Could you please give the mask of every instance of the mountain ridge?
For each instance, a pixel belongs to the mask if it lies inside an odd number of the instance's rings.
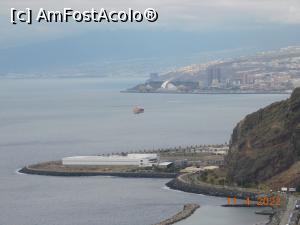
[[[274,103],[266,107],[248,115],[236,125],[232,133],[229,152],[225,159],[225,166],[230,180],[240,185],[251,183],[258,183],[265,182],[275,176],[289,169],[293,164],[297,163],[300,157],[300,88],[296,88],[289,99]]]

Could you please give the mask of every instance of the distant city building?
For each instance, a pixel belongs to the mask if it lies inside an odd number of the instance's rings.
[[[161,86],[162,89],[172,90],[171,91],[173,90],[174,91],[178,90],[177,89],[177,87],[168,80],[164,82]]]
[[[213,79],[211,85],[211,87],[216,88],[220,88],[220,83],[218,79]]]
[[[156,73],[151,74],[148,83],[134,87],[132,90],[140,92],[160,92],[197,93],[207,93],[211,92],[222,93],[249,93],[289,93],[295,88],[300,86],[300,47],[294,47],[284,48],[277,51],[263,52],[253,56],[226,60],[219,60],[197,65],[191,65],[160,75]]]
[[[207,67],[207,72],[208,86],[212,86],[213,82],[216,82],[216,80],[219,84],[221,81],[221,69],[218,67],[209,67],[208,69]]]

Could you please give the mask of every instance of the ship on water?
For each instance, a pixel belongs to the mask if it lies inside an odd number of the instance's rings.
[[[144,108],[143,108],[136,106],[133,108],[133,113],[136,114],[144,113]]]

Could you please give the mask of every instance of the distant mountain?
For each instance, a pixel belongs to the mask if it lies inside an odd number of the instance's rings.
[[[274,187],[286,186],[291,187],[296,186],[300,184],[300,97],[300,88],[296,88],[289,99],[280,102],[274,103],[247,116],[234,128],[231,139],[229,152],[225,160],[225,164],[228,174],[230,180],[241,185],[265,182]]]
[[[231,59],[219,61],[212,61],[208,63],[195,65],[186,66],[173,71],[167,73],[160,76],[160,80],[169,80],[167,79],[177,80],[192,81],[190,80],[198,81],[202,79],[209,69],[215,68],[219,68],[222,76],[238,76],[243,73],[251,76],[260,75],[266,73],[277,75],[288,73],[292,75],[300,76],[300,46],[292,46],[280,49],[275,51],[261,52],[253,56],[243,56],[235,59]]]

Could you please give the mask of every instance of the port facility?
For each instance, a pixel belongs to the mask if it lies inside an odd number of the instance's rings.
[[[149,167],[154,166],[159,164],[159,158],[158,154],[128,154],[124,156],[122,155],[97,156],[78,156],[66,157],[62,159],[62,164],[68,166],[96,166],[105,165],[109,166],[116,165],[126,165],[130,166]]]

